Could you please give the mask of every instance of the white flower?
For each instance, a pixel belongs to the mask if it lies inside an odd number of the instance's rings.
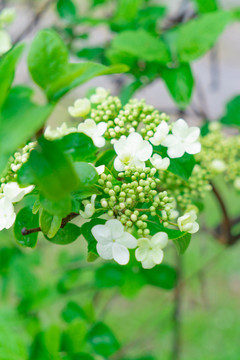
[[[226,170],[226,166],[225,162],[219,159],[216,159],[212,161],[210,165],[211,169],[217,172],[217,173],[221,173]]]
[[[31,192],[34,188],[33,184],[29,186],[24,188],[20,188],[18,184],[15,182],[11,182],[6,184],[5,184],[3,188],[3,193],[5,196],[11,203],[15,203],[21,201],[25,195]]]
[[[78,131],[83,133],[92,138],[94,145],[100,148],[101,146],[102,148],[105,144],[105,140],[103,136],[107,128],[107,124],[105,122],[101,122],[98,124],[96,124],[94,120],[90,119],[86,119],[83,123],[80,123],[78,127]]]
[[[153,145],[157,146],[161,144],[165,140],[167,135],[168,135],[169,131],[169,127],[166,121],[162,121],[158,126],[156,129],[156,131],[153,137],[152,136],[149,140]]]
[[[95,167],[96,170],[99,176],[100,175],[105,171],[105,165],[102,165]]]
[[[11,49],[12,46],[11,39],[8,33],[4,30],[0,30],[0,56],[2,55]]]
[[[109,94],[109,93],[106,89],[102,87],[98,87],[97,89],[96,87],[96,93],[94,94],[90,97],[90,101],[95,104],[101,103],[102,102],[106,99]]]
[[[95,202],[96,196],[95,194],[91,196],[91,201],[87,200],[82,201],[83,204],[85,208],[84,211],[80,210],[80,215],[84,218],[91,218],[95,211]]]
[[[68,111],[71,116],[74,117],[83,117],[87,115],[89,113],[91,109],[91,105],[90,101],[86,98],[82,98],[84,99],[78,99],[75,101],[73,106],[68,107]]]
[[[6,25],[11,23],[11,21],[12,23],[15,17],[16,13],[16,12],[14,8],[6,8],[2,10],[0,14],[0,21],[1,25]]]
[[[234,182],[234,187],[238,190],[240,190],[240,177],[237,177]]]
[[[187,232],[192,234],[197,232],[199,229],[199,224],[195,221],[197,218],[196,212],[193,210],[191,211],[186,213],[182,216],[178,218],[177,222],[180,230],[181,231]]]
[[[137,241],[132,235],[127,232],[124,232],[124,228],[120,221],[115,219],[113,220],[109,220],[103,225],[97,225],[92,228],[92,233],[94,237],[97,241],[97,251],[100,256],[104,259],[108,260],[113,259],[122,266],[128,263],[130,257],[128,249],[134,249],[137,245]]]
[[[188,125],[183,119],[179,119],[173,124],[172,129],[172,134],[167,136],[165,140],[162,143],[162,145],[168,147],[168,151],[167,152],[170,158],[178,158],[183,156],[186,151],[189,154],[195,154],[201,152],[201,144],[197,141],[200,134],[200,129],[197,127],[188,127]]]
[[[65,122],[59,127],[58,127],[54,130],[52,130],[50,126],[47,127],[44,134],[45,138],[50,139],[48,140],[53,140],[59,138],[60,138],[71,133],[77,132],[77,129],[73,127],[69,128],[68,128],[66,123]]]
[[[148,269],[149,269],[153,268],[156,264],[160,264],[162,262],[164,254],[162,250],[164,248],[165,248],[168,242],[168,235],[164,232],[158,232],[150,239],[146,238],[142,238],[138,240],[138,247],[135,252],[136,259],[142,263],[143,268]]]
[[[114,148],[118,156],[117,157],[114,162],[114,166],[117,171],[123,171],[126,166],[134,166],[138,167],[145,168],[145,163],[151,156],[152,152],[152,148],[151,144],[147,141],[142,139],[141,135],[135,132],[131,134],[126,138],[123,137],[114,144]]]
[[[5,196],[4,197],[0,199],[0,231],[4,229],[8,229],[14,224],[16,217],[16,215],[14,211],[14,208],[11,201]]]
[[[154,154],[150,159],[150,161],[154,167],[158,170],[165,170],[169,167],[170,163],[170,159],[166,157],[164,158],[163,158],[159,155],[158,154]]]

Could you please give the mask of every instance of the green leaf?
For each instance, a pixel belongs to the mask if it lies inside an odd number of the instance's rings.
[[[29,207],[25,207],[19,211],[16,218],[14,226],[14,234],[18,243],[23,246],[26,247],[31,247],[31,248],[35,247],[37,240],[38,236],[38,232],[27,235],[22,235],[22,231],[24,228],[29,229],[35,228],[39,226],[38,217],[38,216],[33,214],[31,208]]]
[[[193,87],[194,83],[194,80],[190,65],[187,63],[181,63],[177,68],[172,68],[164,67],[161,72],[161,75],[168,89],[174,100],[180,109],[185,109],[189,105],[192,94]]]
[[[196,163],[194,156],[186,153],[180,158],[170,159],[170,165],[167,170],[182,178],[183,180],[187,181],[188,179],[191,175],[194,167]],[[154,146],[154,153],[158,153],[159,154],[163,157],[167,157],[167,148],[162,146]]]
[[[12,88],[5,102],[0,115],[0,149],[1,159],[0,174],[6,164],[6,160],[2,160],[2,157],[7,158],[23,144],[24,144],[42,127],[53,109],[53,106],[49,105],[41,106],[35,104],[31,102],[32,90],[26,87],[18,86]],[[19,113],[22,116],[19,118]]]
[[[104,288],[109,288],[122,285],[124,281],[124,275],[125,271],[124,267],[122,267],[116,264],[105,264],[97,269],[96,270],[95,275],[95,279],[96,287],[101,289]]]
[[[70,323],[69,324],[66,330],[63,335],[62,340],[62,350],[68,354],[72,355],[78,353],[83,350],[85,344],[86,338],[86,331],[87,333],[86,325],[85,321],[84,321],[80,319],[76,319]]]
[[[91,165],[85,162],[75,162],[74,165],[74,167],[80,181],[80,188],[81,190],[86,191],[86,188],[95,184],[98,180],[98,174],[95,168]]]
[[[40,227],[43,233],[50,239],[54,237],[58,231],[60,227],[62,222],[62,218],[56,215],[52,215],[42,208],[41,208],[39,216],[39,221]]]
[[[72,204],[71,197],[69,196],[63,199],[61,199],[54,201],[48,199],[41,195],[40,196],[40,202],[42,207],[48,212],[53,215],[56,215],[63,218],[67,216],[71,211],[72,207]]]
[[[27,163],[31,169],[30,170],[34,177],[34,183],[37,184],[43,195],[50,200],[55,201],[66,198],[70,193],[78,188],[79,184],[79,180],[75,171],[72,163],[68,157],[63,154],[56,142],[48,141],[43,137],[39,139],[37,147],[31,152],[29,159]]]
[[[69,323],[78,318],[86,320],[86,315],[84,311],[76,302],[71,301],[67,303],[62,312],[62,318],[63,318],[65,322]]]
[[[45,236],[47,240],[48,240],[53,243],[59,245],[67,245],[77,240],[77,239],[81,234],[81,228],[80,228],[76,225],[71,223],[67,223],[64,227],[59,229],[55,236],[50,239],[49,237]]]
[[[164,264],[159,264],[161,265],[156,266],[152,269],[146,270],[142,270],[142,272],[148,284],[156,286],[165,289],[169,290],[174,288],[176,284],[177,280],[177,274],[175,269],[169,266]]]
[[[97,76],[121,72],[127,71],[127,67],[124,65],[118,65],[110,67],[95,63],[90,62],[80,63],[68,63],[68,52],[66,47],[60,37],[52,30],[41,30],[36,36],[32,43],[28,57],[28,67],[34,81],[45,91],[47,98],[51,101],[56,101],[68,92],[68,91]]]
[[[193,0],[193,1],[197,6],[199,14],[200,13],[205,13],[217,11],[219,7],[218,4],[217,0]]]
[[[157,216],[153,217],[149,217],[148,223],[148,227],[152,236],[156,234],[158,232],[163,232],[167,233],[170,240],[176,239],[185,234],[185,233],[175,229],[171,229],[164,227]]]
[[[224,124],[230,126],[236,126],[240,127],[240,94],[229,101],[226,106],[226,110],[225,114],[221,119],[220,121]]]
[[[67,135],[60,139],[55,141],[59,146],[64,153],[70,155],[74,161],[91,161],[95,159],[95,154],[97,150],[97,149],[93,143],[92,139],[86,135],[82,133],[73,133],[68,135]]]
[[[108,357],[117,351],[120,347],[118,342],[114,335],[108,326],[101,322],[97,322],[91,329],[88,334],[88,340],[92,346],[92,347],[96,353],[103,356],[104,357]]]
[[[119,50],[130,54],[142,60],[149,61],[156,61],[166,63],[171,60],[167,47],[163,41],[163,40],[157,38],[153,36],[144,30],[140,29],[135,31],[124,31],[119,34],[113,39],[112,44],[113,49]]]
[[[43,360],[41,359],[52,360],[58,360],[59,358],[58,353],[59,355],[60,348],[61,334],[60,329],[57,325],[53,325],[45,331],[40,333],[35,337],[34,342],[31,348],[30,355],[30,359]]]
[[[195,60],[202,56],[214,46],[218,38],[225,28],[230,22],[232,19],[231,13],[222,11],[218,11],[216,12],[210,13],[202,15],[195,19],[191,20],[175,29],[169,31],[172,36],[172,41],[171,48],[174,54],[175,53],[177,57],[180,62],[190,62]]]
[[[191,234],[187,233],[184,233],[184,235],[174,240],[173,241],[174,244],[179,254],[184,254],[188,247],[190,243],[191,238]]]
[[[16,65],[19,59],[22,54],[24,48],[24,44],[19,44],[13,48],[6,54],[4,56],[0,61],[0,80],[1,78],[0,87],[0,108],[1,108],[4,102],[7,97],[12,83],[14,78],[15,70]]]
[[[117,2],[117,6],[116,13],[114,19],[116,21],[122,21],[125,23],[128,21],[133,20],[136,16],[139,8],[140,8],[143,1],[144,0],[118,0]]]
[[[88,222],[84,223],[81,228],[82,232],[82,234],[87,242],[88,242],[88,259],[89,261],[94,260],[99,256],[97,252],[96,247],[97,242],[95,238],[93,236],[91,231],[94,226],[97,225],[101,224],[105,224],[106,220],[98,218],[94,219],[93,219]]]
[[[122,105],[125,105],[130,99],[133,95],[143,84],[140,80],[138,80],[131,82],[132,83],[125,85],[127,86],[122,87],[119,97],[121,101]]]
[[[71,22],[72,21],[76,18],[77,12],[76,6],[75,5],[72,0],[58,0],[57,3],[56,8],[57,6],[57,11],[60,17],[66,20]]]

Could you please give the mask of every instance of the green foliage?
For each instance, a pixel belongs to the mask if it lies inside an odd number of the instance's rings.
[[[103,224],[107,221],[106,220],[98,218],[97,219],[93,219],[83,224],[81,228],[82,234],[87,242],[88,242],[88,261],[93,261],[99,256],[96,249],[96,244],[97,244],[96,240],[93,236],[91,231],[94,226],[99,224]]]
[[[44,209],[40,209],[39,218],[39,224],[42,232],[50,239],[54,237],[58,231],[61,225],[62,219],[62,218],[56,215],[53,215],[49,213],[45,210]]]
[[[99,322],[94,325],[91,329],[88,334],[88,340],[96,353],[105,357],[108,357],[114,353],[118,350],[120,346],[117,340],[112,332],[109,327],[105,324],[101,322]]]
[[[81,233],[81,228],[80,228],[76,225],[75,224],[67,223],[64,227],[59,229],[56,234],[56,235],[50,238],[49,236],[45,236],[49,241],[55,244],[60,245],[67,245],[77,240]]]
[[[75,17],[76,19],[77,11],[76,6],[72,0],[58,0],[56,5],[58,13],[60,17],[67,21],[74,21]]]
[[[154,269],[146,270],[142,270],[144,277],[145,277],[148,284],[168,290],[170,290],[174,288],[176,284],[177,280],[177,274],[175,269],[169,266],[164,264],[160,264],[160,265],[153,268]]]
[[[89,62],[77,64],[68,62],[68,51],[61,39],[53,30],[42,30],[37,35],[32,43],[28,57],[28,66],[33,79],[44,91],[49,101],[57,101],[70,90],[77,86],[78,86],[96,76],[126,71],[127,70],[126,66],[107,67],[103,65]]]
[[[228,102],[226,106],[226,110],[225,114],[221,119],[220,121],[224,124],[230,126],[235,126],[240,127],[240,95],[238,96],[237,96]]]
[[[180,109],[185,109],[189,104],[191,97],[194,84],[194,80],[190,65],[187,63],[183,63],[176,67],[177,68],[172,68],[164,67],[161,72],[161,75],[168,89],[174,100]]]
[[[38,220],[38,216],[33,214],[31,208],[29,207],[25,207],[18,212],[14,226],[14,234],[16,239],[19,244],[25,247],[31,247],[31,248],[35,247],[37,240],[38,236],[38,232],[26,235],[22,235],[22,231],[24,228],[28,229],[37,228],[39,224]]]
[[[75,302],[71,301],[72,302],[68,302],[67,304],[64,308],[62,312],[62,318],[63,318],[65,322],[69,323],[78,318],[82,319],[86,319],[86,315],[83,309]]]
[[[173,238],[173,242],[177,250],[180,255],[184,254],[188,247],[190,243],[191,239],[191,234],[187,233],[186,233],[182,235],[184,236],[179,237],[176,239],[174,240]]]
[[[205,13],[217,11],[219,7],[218,4],[218,0],[206,0],[208,1],[202,0],[193,0],[193,1],[196,5],[199,12],[200,13]]]
[[[116,35],[112,42],[113,49],[120,51],[125,52],[134,56],[142,60],[149,61],[156,61],[165,63],[170,61],[170,55],[167,48],[166,44],[161,40],[156,38],[144,30],[140,29],[136,31],[126,31],[119,33],[121,34]]]
[[[193,61],[202,56],[209,50],[213,47],[217,40],[220,35],[232,19],[231,13],[221,11],[211,13],[202,15],[200,17],[190,21],[172,30],[171,39],[171,48],[174,54],[180,62],[189,62]]]

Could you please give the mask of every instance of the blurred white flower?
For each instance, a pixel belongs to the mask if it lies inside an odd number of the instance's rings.
[[[96,170],[99,176],[100,175],[105,171],[105,165],[102,165],[95,167]]]
[[[197,217],[196,212],[193,210],[186,213],[182,216],[178,218],[177,222],[180,230],[181,231],[187,232],[192,234],[197,232],[199,229],[199,225],[196,221]]]
[[[106,89],[102,87],[98,87],[97,89],[96,87],[96,93],[94,94],[90,97],[90,101],[95,104],[101,103],[102,102],[108,97],[109,93],[110,92],[106,90]]]
[[[234,182],[234,187],[238,190],[240,190],[240,177],[237,177]]]
[[[16,14],[16,12],[14,8],[4,8],[0,13],[0,24],[3,26],[7,25],[13,22],[15,18]]]
[[[12,203],[8,198],[4,196],[4,197],[0,199],[0,231],[4,229],[8,229],[14,224],[16,217]]]
[[[173,124],[172,129],[172,134],[167,136],[166,138],[162,143],[162,145],[168,147],[167,153],[170,158],[178,158],[183,156],[185,152],[189,154],[195,154],[201,152],[201,145],[199,141],[197,141],[199,137],[200,133],[200,129],[197,127],[189,127],[187,123],[183,119],[179,119]]]
[[[71,116],[74,117],[83,117],[87,115],[89,113],[91,109],[91,105],[90,101],[86,98],[82,98],[84,99],[78,99],[75,101],[73,106],[68,107],[68,111]]]
[[[153,150],[151,144],[147,141],[142,139],[141,135],[135,132],[130,134],[127,138],[122,137],[120,140],[116,141],[114,145],[114,148],[118,156],[117,157],[114,162],[114,166],[117,171],[123,171],[126,166],[134,166],[138,167],[145,168],[145,163],[151,156]]]
[[[44,133],[44,137],[47,139],[52,140],[60,138],[71,133],[77,132],[77,129],[73,127],[69,128],[68,128],[66,123],[64,122],[61,126],[56,128],[57,129],[51,129],[50,125],[49,127],[48,125]]]
[[[83,133],[92,138],[94,145],[100,148],[101,146],[102,148],[105,144],[105,140],[103,136],[107,128],[107,124],[105,122],[101,122],[97,124],[96,124],[94,120],[90,119],[86,119],[83,123],[80,123],[78,127],[78,131]]]
[[[212,161],[210,165],[211,169],[217,172],[217,173],[221,173],[226,170],[227,167],[225,162],[219,159],[216,159]]]
[[[92,233],[94,237],[97,241],[97,251],[100,257],[106,260],[114,259],[118,263],[121,265],[126,265],[129,261],[130,255],[128,249],[132,249],[136,248],[137,244],[137,240],[132,235],[127,232],[124,232],[124,228],[120,221],[113,219],[114,220],[109,220],[103,225],[97,225],[92,228]]]
[[[149,140],[153,145],[157,146],[161,144],[162,144],[169,132],[169,127],[166,121],[162,121],[157,127],[154,136],[149,139]]]
[[[170,159],[167,157],[163,158],[159,155],[158,154],[154,154],[150,159],[150,161],[154,167],[158,170],[165,170],[169,167],[170,163]]]
[[[18,184],[15,182],[12,182],[5,184],[3,188],[3,194],[13,203],[15,203],[21,201],[25,195],[29,193],[33,190],[35,186],[34,185],[30,185],[30,186],[24,188],[20,188]]]
[[[2,55],[11,49],[12,46],[11,39],[8,33],[4,30],[0,30],[0,56]]]
[[[168,235],[164,232],[157,232],[151,239],[147,238],[142,238],[138,240],[138,247],[135,252],[136,259],[141,262],[144,269],[149,269],[153,268],[156,264],[160,264],[162,262],[164,254],[162,250],[164,248],[165,248],[168,242]]]
[[[91,201],[87,200],[82,201],[83,204],[85,208],[84,211],[80,210],[80,215],[84,218],[91,218],[95,211],[95,202],[96,196],[95,194],[91,196]]]

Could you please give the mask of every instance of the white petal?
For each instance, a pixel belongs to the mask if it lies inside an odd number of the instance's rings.
[[[185,152],[185,149],[183,144],[180,143],[174,146],[172,146],[168,148],[167,153],[170,158],[178,158],[183,156]]]
[[[93,136],[92,139],[95,146],[100,148],[104,146],[105,144],[105,139],[103,137],[97,136]]]
[[[161,248],[161,249],[165,247],[168,243],[168,237],[167,233],[163,232],[159,232],[157,233],[152,237],[150,241],[153,246],[157,246]]]
[[[93,227],[91,231],[92,233],[92,234],[97,241],[98,242],[103,245],[105,245],[112,241],[111,232],[109,228],[107,226],[103,225],[97,225]]]
[[[14,224],[16,218],[16,214],[14,213],[11,214],[11,215],[7,217],[6,221],[5,228],[8,229]]]
[[[143,261],[142,262],[142,267],[145,269],[150,269],[154,267],[156,265],[151,255],[149,256]]]
[[[181,119],[179,119],[174,123],[172,127],[172,131],[173,135],[179,138],[184,139],[187,137],[189,129],[188,125],[185,120]]]
[[[107,123],[103,122],[99,122],[101,123],[97,124],[97,134],[100,136],[102,136],[105,132],[107,129]]]
[[[198,142],[194,142],[196,143],[185,143],[185,151],[189,154],[196,154],[200,152],[201,150],[201,144]]]
[[[114,148],[115,152],[119,155],[123,153],[124,152],[126,152],[127,145],[126,138],[120,138],[119,140],[114,143]]]
[[[111,238],[115,240],[122,236],[124,232],[124,228],[122,224],[119,220],[115,219],[110,219],[112,220],[108,220],[105,225],[109,230],[110,228],[111,234]]]
[[[165,137],[169,132],[169,127],[166,121],[162,121],[160,124],[159,126],[158,124],[157,131],[158,133],[159,131],[161,135]]]
[[[129,166],[131,167],[132,166],[138,167],[144,169],[145,167],[145,162],[140,160],[136,158],[133,158],[135,159],[131,159],[133,160],[129,162]]]
[[[111,260],[113,257],[112,249],[113,247],[113,243],[110,243],[106,245],[103,245],[99,243],[98,242],[96,248],[98,253],[100,257],[106,260]]]
[[[121,237],[117,238],[117,243],[119,243],[126,247],[130,249],[132,249],[136,248],[137,244],[137,241],[135,237],[129,233],[128,232],[124,232]]]
[[[192,225],[192,226],[191,230],[187,231],[192,234],[197,232],[199,229],[199,224],[196,222],[195,221]]]
[[[125,167],[125,166],[121,161],[118,156],[114,161],[114,168],[118,171],[123,171]]]
[[[179,143],[178,137],[177,139],[174,135],[168,135],[164,141],[163,140],[162,145],[168,147],[173,146]]]
[[[161,144],[162,140],[162,136],[160,134],[156,133],[155,132],[154,136],[149,139],[149,140],[153,145],[157,146]]]
[[[140,247],[136,249],[135,254],[136,259],[141,262],[147,259],[148,254],[149,250],[149,249],[144,247]]]
[[[105,165],[101,165],[95,168],[99,176],[100,175],[105,171]]]
[[[157,249],[153,251],[152,254],[152,258],[155,263],[156,264],[160,264],[162,262],[164,255],[163,251],[161,249]]]
[[[141,144],[139,144],[136,154],[137,158],[142,161],[146,161],[151,157],[153,149],[152,146],[148,141],[144,140]]]
[[[195,142],[198,138],[200,134],[200,129],[197,127],[190,127],[188,131],[188,134],[186,138],[186,142],[191,142],[189,143]]]
[[[129,261],[130,255],[128,249],[122,245],[117,243],[114,243],[112,249],[113,259],[118,263],[121,265],[126,265]]]
[[[134,132],[130,134],[127,139],[127,142],[132,150],[134,150],[138,148],[138,146],[142,144],[143,140],[142,136],[138,133],[136,132]]]
[[[3,191],[6,197],[12,202],[18,202],[22,200],[25,195],[33,190],[35,188],[32,185],[25,188],[20,188],[18,184],[15,182],[10,182],[5,185]]]

